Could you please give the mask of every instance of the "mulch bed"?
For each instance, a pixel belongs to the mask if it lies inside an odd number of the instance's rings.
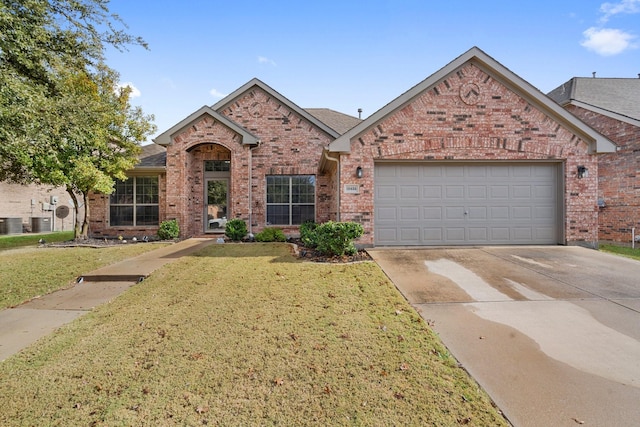
[[[367,261],[371,261],[372,259],[368,253],[364,250],[359,250],[355,255],[331,256],[324,255],[312,248],[307,248],[299,239],[291,239],[289,242],[298,246],[297,254],[298,258],[313,262],[326,263],[347,263]]]

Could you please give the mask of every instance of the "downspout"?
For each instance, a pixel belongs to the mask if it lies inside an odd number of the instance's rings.
[[[261,141],[258,139],[256,146],[249,148],[249,152],[248,167],[249,171],[248,182],[249,187],[248,188],[249,215],[249,234],[251,238],[253,237],[252,228],[252,216],[253,211],[252,200],[252,151],[260,146]]]
[[[337,202],[336,217],[336,222],[340,222],[340,188],[341,182],[340,165],[339,160],[329,156],[326,150],[323,153],[326,160],[331,161],[336,163],[337,175],[337,191],[336,198]]]

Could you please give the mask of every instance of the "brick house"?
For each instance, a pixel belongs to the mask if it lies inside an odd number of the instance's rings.
[[[212,235],[222,232],[227,218],[242,218],[254,233],[270,225],[294,235],[304,220],[362,222],[366,234],[357,242],[363,245],[584,244],[597,245],[597,199],[598,153],[614,152],[615,145],[479,49],[474,47],[364,120],[324,109],[303,109],[255,78],[214,105],[202,107],[153,140],[127,181],[118,184],[113,195],[91,195],[93,236],[154,234],[160,221],[173,218],[179,221],[182,237]]]
[[[548,95],[566,109],[617,145],[617,152],[604,154],[598,157],[599,231],[599,241],[604,242],[630,243],[632,239],[632,229],[636,227],[636,233],[640,232],[640,78],[593,78],[573,78],[552,91]]]

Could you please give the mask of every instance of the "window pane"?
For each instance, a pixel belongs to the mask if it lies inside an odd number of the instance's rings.
[[[289,177],[277,176],[267,176],[267,203],[289,203]]]
[[[129,226],[133,225],[133,206],[110,206],[110,226]]]
[[[214,171],[219,172],[230,171],[230,161],[228,160],[209,160],[205,161],[205,171]]]
[[[267,205],[267,223],[274,225],[289,225],[289,205]]]
[[[136,204],[158,204],[158,177],[136,177]]]
[[[140,206],[136,207],[136,226],[149,225],[159,225],[159,209],[157,205],[155,206]]]
[[[292,208],[292,225],[299,225],[307,221],[315,221],[315,207],[312,205],[293,205]]]
[[[114,191],[110,197],[110,204],[132,204],[133,202],[134,187],[133,186],[134,178],[129,178],[124,181],[116,181]]]
[[[315,193],[315,176],[304,176],[302,177],[292,177],[292,203],[314,203]]]

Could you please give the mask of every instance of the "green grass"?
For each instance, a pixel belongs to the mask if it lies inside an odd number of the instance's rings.
[[[100,248],[77,247],[73,248],[55,248],[51,247],[39,248],[22,248],[0,251],[0,309],[14,306],[38,296],[72,285],[77,277],[96,269],[158,248],[158,244],[133,244],[119,246]]]
[[[273,425],[379,425],[498,426],[507,425],[486,395],[456,362],[375,263],[341,264],[302,263],[293,257],[287,244],[215,244],[196,254],[168,264],[112,302],[96,309],[0,364],[0,425],[124,425],[222,425],[226,426]]]
[[[619,255],[635,259],[640,261],[640,248],[631,249],[631,247],[627,247],[611,245],[601,245],[600,248],[602,251]]]
[[[48,243],[61,242],[71,240],[74,238],[74,231],[64,231],[62,232],[57,232],[42,234],[34,234],[14,235],[0,236],[0,250],[33,245],[37,245],[40,239],[45,239]]]

